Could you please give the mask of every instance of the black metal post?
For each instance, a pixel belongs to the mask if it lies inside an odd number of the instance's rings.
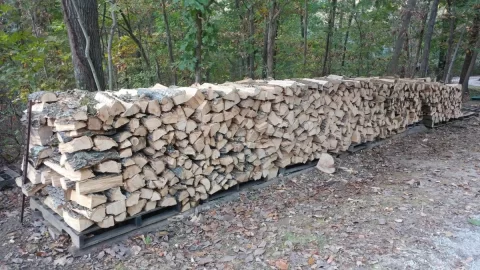
[[[32,101],[30,99],[28,102],[28,117],[27,136],[25,152],[22,174],[22,186],[26,184],[27,178],[27,173],[29,158],[30,135],[31,131],[32,105]],[[22,190],[22,203],[20,220],[22,225],[23,225],[24,217],[25,199],[25,195]]]

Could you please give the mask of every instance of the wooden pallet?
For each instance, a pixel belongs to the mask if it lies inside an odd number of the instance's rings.
[[[471,117],[479,114],[479,112],[473,111],[467,111],[463,113],[463,115],[455,119],[449,119],[451,120],[435,123],[433,122],[430,117],[424,117],[423,122],[424,125],[428,128],[434,128],[443,126],[451,122],[453,122],[470,118]]]
[[[305,170],[316,166],[318,162],[318,159],[315,159],[315,160],[304,163],[302,163],[290,165],[284,168],[281,168],[279,171],[279,175],[283,175],[284,176],[289,175],[293,173]]]
[[[241,191],[252,188],[252,187],[261,185],[269,181],[263,178],[262,179],[254,181],[250,181],[242,183],[239,183],[234,186],[233,186],[226,190],[221,190],[210,196],[205,200],[201,200],[199,204],[205,204],[227,197],[233,197],[239,195]]]
[[[83,249],[122,236],[126,236],[135,233],[140,233],[147,228],[151,229],[152,225],[165,225],[168,219],[178,214],[180,209],[176,206],[164,208],[158,208],[147,212],[143,212],[134,216],[128,218],[124,221],[116,224],[112,227],[104,229],[95,225],[81,232],[76,231],[63,221],[63,218],[56,213],[47,206],[37,197],[30,197],[30,208],[36,212],[39,212],[48,223],[57,229],[66,233],[71,237],[73,246],[79,249]]]

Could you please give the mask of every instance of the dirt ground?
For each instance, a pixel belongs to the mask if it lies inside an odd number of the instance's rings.
[[[158,269],[480,269],[480,118],[473,117],[468,119],[454,122],[430,131],[387,141],[381,146],[336,159],[337,172],[330,176],[314,169],[299,175],[279,179],[276,183],[257,191],[244,192],[236,199],[218,204],[213,208],[171,222],[168,228],[143,235],[135,236],[121,242],[101,248],[87,255],[74,258],[66,252],[70,241],[64,235],[52,241],[48,228],[41,220],[34,221],[28,211],[26,227],[19,225],[20,198],[18,189],[0,191],[0,269]]]

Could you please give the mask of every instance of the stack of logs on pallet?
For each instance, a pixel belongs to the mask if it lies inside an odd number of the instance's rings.
[[[78,91],[33,93],[29,99],[34,100],[28,177],[30,182],[21,188],[28,197],[37,194],[45,195],[44,203],[61,216],[67,224],[77,231],[81,231],[95,224],[105,229],[138,214],[155,209],[177,206],[184,211],[196,206],[211,195],[250,180],[269,179],[277,176],[280,168],[317,159],[321,153],[345,151],[352,145],[386,137],[404,131],[406,127],[422,119],[422,106],[427,106],[432,114],[442,115],[439,120],[460,116],[460,88],[455,85],[442,85],[421,80],[407,80],[372,78],[343,79],[336,75],[328,78],[260,81],[243,81],[218,85],[206,84],[189,87],[166,88],[160,85],[148,89],[122,90],[114,92],[92,92]]]

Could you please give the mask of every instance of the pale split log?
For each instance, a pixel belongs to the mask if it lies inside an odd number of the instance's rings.
[[[124,189],[129,192],[133,192],[145,186],[146,184],[145,180],[142,174],[136,174],[136,175],[129,179],[126,179],[124,185]]]
[[[84,181],[76,182],[76,187],[75,189],[77,193],[82,195],[92,193],[103,191],[111,188],[118,187],[123,185],[123,179],[122,175],[107,175],[103,176],[99,176],[89,180]]]
[[[120,201],[116,201],[109,203],[106,204],[106,213],[110,215],[118,215],[127,210],[125,200],[118,200]]]
[[[128,192],[126,195],[126,200],[125,202],[127,207],[129,207],[133,206],[137,204],[140,198],[140,192],[138,191],[134,191],[136,192]]]
[[[127,207],[127,211],[129,216],[133,216],[141,212],[145,205],[146,205],[147,201],[148,200],[142,199],[140,199],[137,204],[133,205],[134,206]]]
[[[103,162],[94,166],[93,170],[96,172],[105,173],[121,173],[121,164],[118,162],[113,160],[110,160]]]
[[[120,187],[115,187],[117,188],[112,188],[105,191],[105,194],[110,202],[115,201],[127,200],[126,199],[126,197],[122,192]]]
[[[68,207],[73,211],[79,214],[80,214],[90,220],[96,222],[101,222],[106,216],[106,208],[103,204],[93,209],[89,209],[85,207],[79,205],[77,206],[72,206]]]
[[[109,228],[114,226],[115,225],[116,217],[110,215],[106,217],[101,221],[96,223],[98,227],[103,228]],[[127,212],[122,212],[125,213]]]
[[[94,224],[94,222],[86,218],[79,214],[75,213],[72,211],[63,211],[63,218],[66,223],[72,228],[78,232],[80,232],[88,228]]]
[[[59,174],[73,181],[78,181],[85,180],[91,178],[95,176],[91,170],[89,169],[82,169],[75,171],[68,170],[62,167],[57,163],[52,160],[45,160],[44,163],[46,165],[55,171]]]
[[[93,146],[93,142],[91,138],[86,136],[81,137],[73,139],[73,140],[67,143],[60,143],[58,147],[59,151],[62,153],[70,153],[77,152],[83,150],[88,150],[92,148]]]

